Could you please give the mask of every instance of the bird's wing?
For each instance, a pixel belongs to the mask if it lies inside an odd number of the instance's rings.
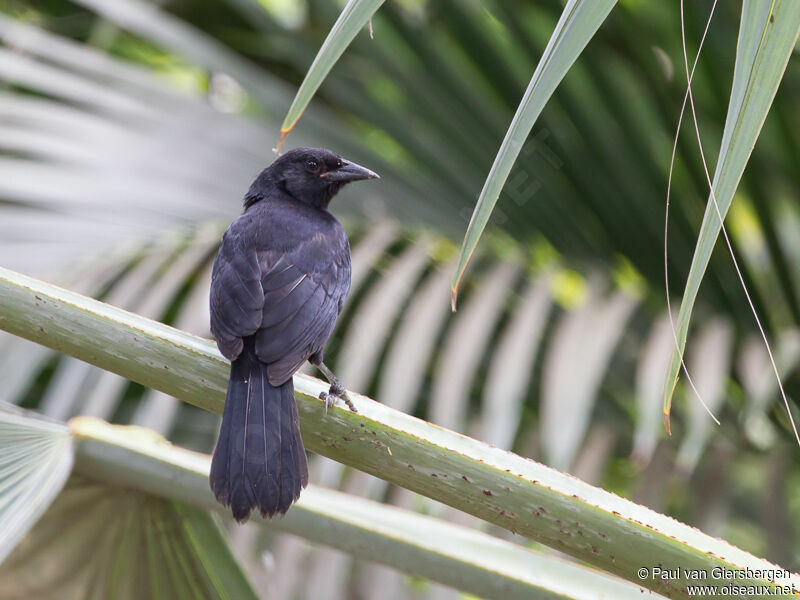
[[[221,353],[230,360],[237,358],[244,347],[242,338],[254,334],[261,325],[264,294],[261,285],[261,269],[256,252],[244,242],[242,237],[228,232],[224,237],[213,267],[210,300],[211,331],[216,339]]]
[[[272,385],[280,385],[291,377],[309,357],[323,347],[333,329],[350,282],[350,270],[349,253],[326,245],[320,249],[313,240],[300,245],[291,252],[283,254],[269,271],[262,275],[261,282],[264,297],[260,328],[256,335],[256,353],[260,360],[268,364],[268,376]]]

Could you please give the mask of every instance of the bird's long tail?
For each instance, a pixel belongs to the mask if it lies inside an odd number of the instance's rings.
[[[299,429],[298,414],[291,379],[277,387],[270,384],[267,375],[267,366],[257,359],[252,349],[246,345],[240,356],[232,363],[228,390],[220,433],[213,455],[210,476],[211,488],[220,504],[231,507],[234,518],[241,523],[247,520],[253,508],[257,508],[264,517],[271,517],[277,513],[285,513],[298,498],[308,479],[307,460]]]

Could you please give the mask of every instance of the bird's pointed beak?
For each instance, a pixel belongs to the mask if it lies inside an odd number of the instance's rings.
[[[343,160],[343,165],[336,169],[322,174],[321,177],[325,178],[331,181],[348,182],[371,179],[377,179],[381,177],[371,170],[350,161]]]

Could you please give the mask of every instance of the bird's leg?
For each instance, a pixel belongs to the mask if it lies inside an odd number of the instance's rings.
[[[331,370],[321,360],[314,365],[323,373],[330,384],[329,392],[322,392],[319,397],[325,401],[326,409],[336,403],[336,399],[341,398],[352,412],[358,412],[348,395],[344,387]]]

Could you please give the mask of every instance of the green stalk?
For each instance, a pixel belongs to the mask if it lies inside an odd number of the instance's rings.
[[[328,387],[319,380],[297,374],[295,384],[303,436],[308,449],[444,503],[539,542],[653,590],[672,594],[698,582],[691,580],[686,569],[700,569],[710,575],[703,583],[720,587],[727,581],[709,578],[713,568],[775,569],[773,565],[686,525],[542,465],[399,412],[357,394],[350,395],[359,411],[358,415],[338,406],[326,412],[317,395]],[[0,328],[45,345],[214,412],[222,412],[228,367],[211,342],[8,270],[0,269]],[[672,580],[639,575],[640,568],[678,569]],[[736,580],[738,585],[776,585],[761,573]],[[788,576],[774,580],[800,589],[800,577]]]
[[[640,598],[641,588],[584,567],[501,540],[481,532],[376,502],[311,485],[305,490],[297,504],[284,517],[265,522],[272,528],[341,550],[359,558],[388,565],[484,597],[504,600],[582,598],[601,593],[610,598]],[[98,481],[137,489],[149,494],[221,511],[207,484],[211,457],[173,446],[159,436],[136,427],[110,425],[96,418],[78,417],[69,423],[76,440],[76,471]]]

